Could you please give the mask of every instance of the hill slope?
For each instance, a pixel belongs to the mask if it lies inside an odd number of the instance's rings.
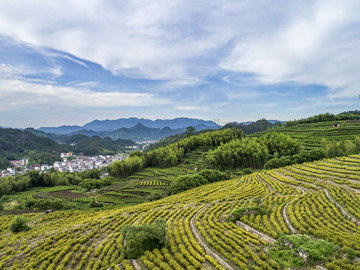
[[[57,159],[60,152],[65,150],[67,148],[60,145],[51,139],[37,136],[28,131],[22,131],[15,129],[0,129],[0,168],[5,168],[3,167],[10,166],[8,160],[24,158],[26,156],[36,161],[45,160],[53,161]]]
[[[283,133],[301,141],[308,150],[315,147],[319,147],[322,139],[333,141],[354,140],[356,136],[360,135],[360,121],[349,120],[320,122],[299,124],[279,127],[275,128],[270,131],[266,131],[253,134],[250,136],[258,137],[268,132],[272,132]],[[338,126],[334,128],[334,124],[338,124]]]
[[[16,268],[23,269],[54,268],[81,269],[105,269],[117,265],[115,269],[139,269],[134,265],[139,265],[141,269],[280,269],[287,267],[300,266],[304,263],[296,251],[274,243],[282,234],[294,234],[287,239],[301,239],[296,234],[305,234],[313,237],[321,246],[338,245],[343,251],[351,250],[360,255],[360,233],[357,227],[360,223],[360,198],[358,194],[360,175],[360,155],[346,157],[305,164],[248,175],[242,178],[207,185],[151,203],[107,211],[82,212],[78,211],[56,212],[45,215],[40,213],[27,214],[31,231],[12,234],[8,231],[13,215],[0,215],[0,251],[1,257],[0,268],[5,269]],[[146,253],[135,261],[124,260],[124,243],[121,228],[127,224],[150,223],[159,217],[167,222],[167,234],[168,244],[165,248]],[[308,266],[322,265],[329,269],[356,269],[360,267],[358,262],[348,260],[334,257],[330,251],[324,251],[313,246],[307,250]],[[237,226],[226,218],[233,211],[244,207],[253,210],[245,212],[238,217]],[[277,254],[282,250],[289,250],[286,258]],[[267,214],[260,214],[256,209],[260,206]],[[315,239],[325,239],[334,243],[325,242]]]

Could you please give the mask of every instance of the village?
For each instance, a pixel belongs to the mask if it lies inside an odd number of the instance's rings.
[[[61,172],[80,172],[86,170],[96,169],[100,169],[105,167],[116,161],[125,159],[127,157],[123,155],[109,155],[87,156],[74,156],[71,152],[67,153],[61,153],[60,157],[64,160],[62,161],[55,161],[52,165],[46,164],[35,164],[29,165],[29,159],[14,160],[10,160],[11,167],[0,171],[0,177],[12,176],[16,175],[23,174],[29,171],[34,170],[42,172],[46,172],[50,170],[53,170]]]

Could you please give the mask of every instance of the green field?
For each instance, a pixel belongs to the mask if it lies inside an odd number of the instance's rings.
[[[77,194],[81,194],[80,187],[72,185],[74,186],[65,186],[43,187],[36,187],[24,192],[20,192],[12,195],[7,195],[2,197],[1,200],[4,205],[4,210],[10,210],[15,209],[19,204],[24,203],[28,200],[41,199],[52,199],[59,198],[69,202],[72,201],[72,202],[87,203],[91,201],[87,195],[80,195],[86,197],[76,198],[71,197],[72,193],[75,193],[74,197],[77,197]],[[81,208],[83,208],[82,204],[77,205]]]

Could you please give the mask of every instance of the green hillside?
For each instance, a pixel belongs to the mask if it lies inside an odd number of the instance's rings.
[[[287,134],[293,138],[297,139],[303,143],[306,149],[311,149],[320,146],[322,139],[333,141],[354,140],[356,136],[360,135],[360,121],[354,120],[344,120],[340,121],[333,121],[310,123],[299,124],[292,126],[284,126],[275,128],[270,131],[261,132],[250,135],[254,137],[258,137],[268,132],[274,132]],[[334,127],[335,123],[339,125],[338,127]]]
[[[15,215],[0,215],[0,269],[283,269],[287,267],[294,269],[311,269],[318,265],[331,269],[359,269],[360,265],[354,258],[360,255],[360,197],[358,193],[360,180],[360,155],[353,156],[331,159],[252,174],[241,178],[207,185],[153,202],[118,209],[86,212],[76,211],[45,213],[29,213],[24,215],[31,229],[25,232],[11,233],[9,227]],[[126,244],[121,230],[125,225],[150,224],[158,217],[166,221],[167,243],[165,247],[146,252],[135,260],[128,260],[125,256]],[[297,254],[304,249],[307,263]],[[244,209],[238,217],[233,210]],[[229,215],[237,220],[236,224],[228,219]],[[265,209],[262,213],[255,209]]]
[[[28,158],[32,161],[41,163],[43,161],[46,161],[42,163],[54,162],[55,160],[59,160],[59,153],[67,148],[63,146],[48,138],[40,137],[37,136],[28,131],[22,131],[15,129],[6,129],[0,128],[0,168],[5,168],[10,165],[9,160],[15,159]]]

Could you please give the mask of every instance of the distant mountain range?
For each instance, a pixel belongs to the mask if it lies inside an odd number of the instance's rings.
[[[185,129],[186,127],[193,126],[198,130],[205,129],[216,129],[221,127],[214,122],[199,119],[185,118],[180,118],[161,120],[163,119],[152,120],[140,118],[130,117],[132,118],[122,118],[115,120],[95,120],[86,124],[82,126],[70,126],[66,125],[58,127],[42,127],[38,129],[47,133],[60,134],[67,134],[77,132],[81,130],[89,130],[98,132],[107,131],[105,132],[113,131],[117,130],[121,128],[131,128],[135,126],[139,123],[145,127],[162,129],[166,127],[172,129]]]
[[[189,118],[180,118],[161,120],[163,119],[152,120],[132,117],[130,118],[122,118],[115,120],[95,120],[82,126],[76,126],[65,125],[57,127],[42,127],[37,130],[32,130],[31,132],[37,135],[51,138],[60,142],[63,141],[63,136],[84,135],[89,137],[96,136],[102,138],[109,137],[114,140],[122,139],[123,140],[132,140],[140,142],[147,141],[160,140],[170,136],[184,133],[187,127],[192,126],[197,131],[209,129],[217,129],[222,127],[212,121]],[[260,119],[263,121],[249,121],[241,123],[229,123],[223,127],[229,127],[240,126],[246,135],[251,133],[265,130],[275,124],[286,123],[284,121]]]
[[[177,118],[169,120],[153,120],[131,117],[133,118],[122,118],[115,120],[95,120],[82,126],[71,126],[49,127],[43,127],[39,128],[39,131],[49,134],[62,135],[70,136],[79,134],[89,136],[109,137],[114,140],[119,139],[129,139],[138,141],[151,140],[159,140],[174,135],[183,133],[187,127],[192,126],[198,131],[206,129],[217,129],[221,127],[214,122],[199,119],[185,118]]]

